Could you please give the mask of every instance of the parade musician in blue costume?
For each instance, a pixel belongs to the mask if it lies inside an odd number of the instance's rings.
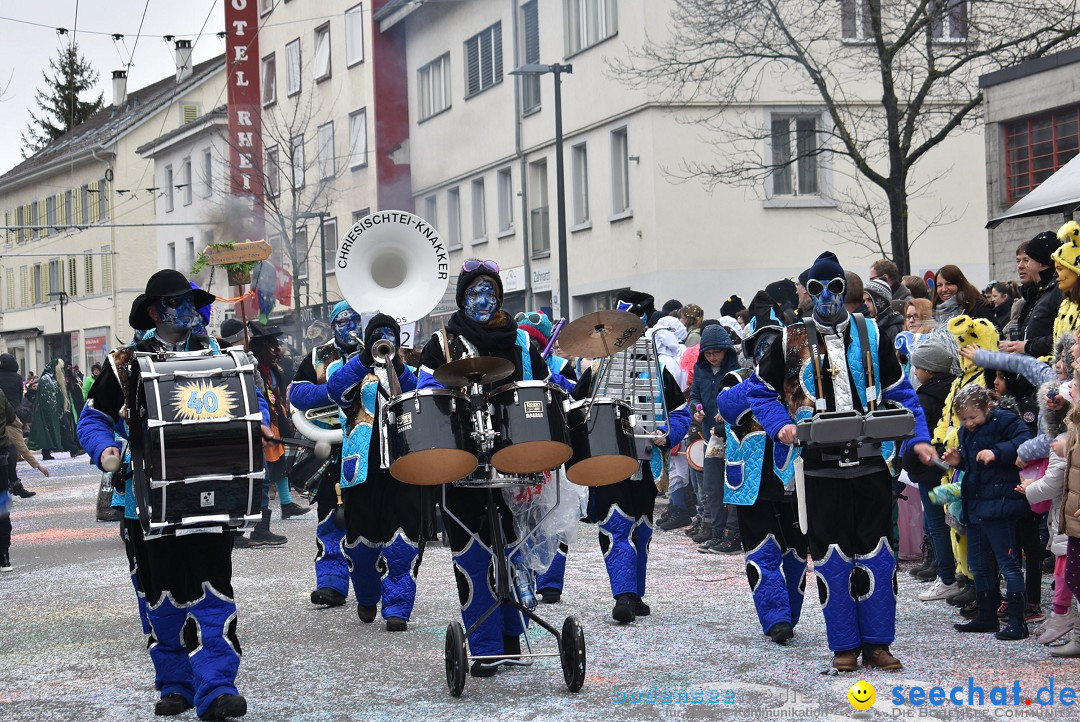
[[[685,397],[677,381],[669,372],[658,365],[656,374],[660,387],[655,392],[663,396],[668,415],[666,426],[661,425],[659,435],[652,440],[652,458],[639,462],[639,471],[627,479],[614,484],[590,488],[589,518],[599,520],[599,540],[615,604],[612,611],[612,618],[623,624],[635,621],[637,616],[648,616],[652,610],[644,601],[649,547],[653,533],[653,516],[657,491],[655,480],[660,477],[663,467],[663,455],[670,446],[670,439],[683,439],[690,427],[690,416]],[[643,323],[654,310],[654,297],[646,293],[627,290],[619,293],[618,309],[642,317]],[[595,380],[593,365],[583,371],[572,395],[577,399],[590,398]]]
[[[748,579],[762,632],[779,645],[792,638],[801,613],[805,589],[807,541],[799,527],[794,492],[785,486],[792,481],[791,448],[777,445],[753,416],[747,396],[749,384],[743,382],[754,374],[754,368],[745,368],[726,374],[717,401],[718,409],[725,422],[726,449],[724,500],[736,507]],[[780,338],[784,330],[774,318],[753,318],[751,332],[742,342],[745,357],[756,364]]]
[[[242,653],[236,631],[237,610],[233,596],[231,556],[234,534],[216,527],[210,532],[143,538],[141,526],[134,516],[134,495],[129,482],[124,492],[128,500],[125,528],[137,565],[138,580],[145,592],[151,636],[149,651],[155,668],[155,685],[162,695],[155,706],[155,715],[179,715],[194,705],[201,720],[216,720],[245,715],[247,704],[234,685]],[[89,392],[77,429],[80,442],[100,469],[106,457],[119,457],[121,444],[116,435],[125,437],[129,403],[135,398],[130,376],[135,352],[218,350],[216,342],[193,331],[201,321],[196,309],[214,301],[212,294],[191,287],[182,273],[165,269],[149,277],[145,292],[133,302],[129,321],[136,330],[149,330],[137,344],[110,352],[109,360]],[[270,439],[268,406],[260,393],[258,399],[263,422],[263,441]]]
[[[413,371],[395,354],[389,366],[376,362],[372,356],[373,346],[383,338],[400,349],[400,327],[389,315],[377,314],[368,321],[361,351],[347,360],[331,363],[327,376],[327,395],[340,406],[344,438],[341,456],[341,484],[346,522],[346,534],[343,547],[349,563],[359,617],[363,623],[373,623],[380,600],[387,631],[406,631],[415,600],[416,581],[424,547],[425,528],[429,526],[431,517],[425,488],[397,481],[381,463],[381,431],[379,421],[382,405],[391,398],[390,374],[396,376],[401,392],[413,391],[418,383]]]
[[[334,607],[344,605],[348,596],[350,573],[342,546],[346,528],[338,526],[335,512],[338,506],[337,486],[341,478],[340,444],[335,444],[329,463],[317,482],[315,501],[319,521],[316,527],[317,554],[315,561],[316,589],[311,592],[310,599],[313,604]],[[333,337],[325,343],[314,347],[301,363],[288,390],[288,402],[297,409],[304,411],[336,405],[327,392],[328,370],[333,363],[344,361],[361,350],[360,338],[362,331],[361,316],[344,300],[333,306],[330,317]]]
[[[861,448],[855,441],[829,449],[801,448],[805,479],[809,547],[814,565],[834,669],[853,672],[861,652],[865,666],[891,670],[903,668],[888,646],[895,640],[896,561],[889,542],[892,528],[892,478],[880,449],[871,443]],[[818,257],[808,272],[807,289],[814,303],[812,319],[786,327],[781,343],[774,343],[762,358],[755,375],[748,380],[747,395],[756,418],[774,441],[791,446],[798,439],[795,421],[825,411],[868,411],[870,402],[883,399],[906,407],[915,416],[915,434],[907,443],[925,464],[936,459],[921,407],[890,345],[871,319],[864,319],[867,342],[844,306],[846,283],[843,269],[834,254],[826,251]],[[822,371],[820,379],[815,378],[810,347],[816,348]],[[873,369],[867,369],[864,351],[868,349]],[[867,388],[871,370],[875,384]]]
[[[470,356],[489,356],[505,359],[514,364],[514,375],[499,381],[499,385],[524,380],[548,380],[566,387],[560,376],[551,374],[539,350],[530,345],[529,337],[502,308],[503,288],[498,265],[494,261],[470,259],[463,264],[456,286],[457,311],[448,320],[445,331],[436,332],[422,350],[418,388],[442,388],[432,375],[442,364]],[[511,546],[517,538],[512,515],[501,494],[495,494],[498,520],[487,519],[488,490],[451,486],[445,489],[445,505],[465,526],[447,517],[446,521],[464,626],[468,630],[497,599],[491,581],[495,555],[506,551],[492,549],[492,523],[500,523],[506,543]],[[467,637],[472,656],[500,655],[515,656],[521,654],[520,635],[523,631],[518,610],[505,605],[499,612],[491,615]],[[487,677],[496,674],[496,668],[479,661],[472,663],[471,674],[475,677]],[[490,392],[493,386],[487,385],[483,391]]]

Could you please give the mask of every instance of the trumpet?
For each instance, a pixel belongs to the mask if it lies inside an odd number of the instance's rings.
[[[387,339],[381,339],[372,344],[371,354],[373,359],[377,362],[384,364],[390,363],[396,355],[397,351],[393,343]]]

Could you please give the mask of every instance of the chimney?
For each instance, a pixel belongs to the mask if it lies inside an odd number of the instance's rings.
[[[176,64],[176,82],[181,82],[192,75],[192,49],[190,40],[178,40],[175,42]]]
[[[117,108],[123,107],[126,101],[127,72],[124,70],[115,70],[112,74],[113,91],[114,99],[113,105]]]

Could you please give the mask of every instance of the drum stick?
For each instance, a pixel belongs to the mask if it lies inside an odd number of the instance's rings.
[[[541,355],[545,360],[553,353],[555,344],[558,336],[561,331],[566,324],[566,318],[564,317],[559,320],[552,331],[548,343],[543,350]]]

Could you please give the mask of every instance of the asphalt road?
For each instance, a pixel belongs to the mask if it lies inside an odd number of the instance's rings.
[[[681,532],[658,532],[653,542],[647,599],[654,614],[626,627],[610,621],[611,598],[594,528],[583,524],[570,556],[564,602],[539,609],[556,628],[568,614],[578,616],[585,629],[588,662],[586,683],[579,694],[567,692],[557,659],[542,660],[529,669],[504,670],[491,679],[468,679],[461,698],[449,697],[444,676],[443,647],[446,624],[460,618],[448,550],[435,544],[427,548],[420,571],[416,609],[408,633],[388,633],[381,624],[360,624],[353,603],[338,609],[316,609],[307,598],[313,585],[314,515],[273,523],[290,541],[285,547],[236,550],[234,564],[243,658],[237,685],[248,700],[250,720],[483,720],[672,719],[852,719],[847,689],[861,678],[877,687],[877,701],[868,716],[934,719],[1080,719],[1080,710],[1059,704],[1063,685],[1080,686],[1080,661],[1052,659],[1034,639],[1006,644],[986,635],[960,635],[950,629],[956,614],[943,603],[921,603],[915,596],[924,587],[901,573],[897,654],[906,664],[904,671],[830,674],[822,617],[814,594],[808,597],[795,640],[783,647],[770,643],[757,626],[740,556],[701,555]],[[153,676],[116,525],[93,521],[97,477],[84,457],[47,462],[54,476],[45,480],[24,465],[20,475],[38,496],[18,501],[13,511],[12,572],[0,576],[0,721],[153,720]],[[906,696],[914,686],[960,686],[963,705],[893,705],[893,686]],[[1056,705],[1024,704],[1054,678]],[[969,678],[987,694],[984,707],[967,706]],[[1007,706],[989,706],[992,686],[1008,686]],[[536,635],[537,648],[554,652],[553,637]],[[1022,685],[1018,704],[1013,704],[1013,682]],[[192,711],[178,719],[196,719]]]

